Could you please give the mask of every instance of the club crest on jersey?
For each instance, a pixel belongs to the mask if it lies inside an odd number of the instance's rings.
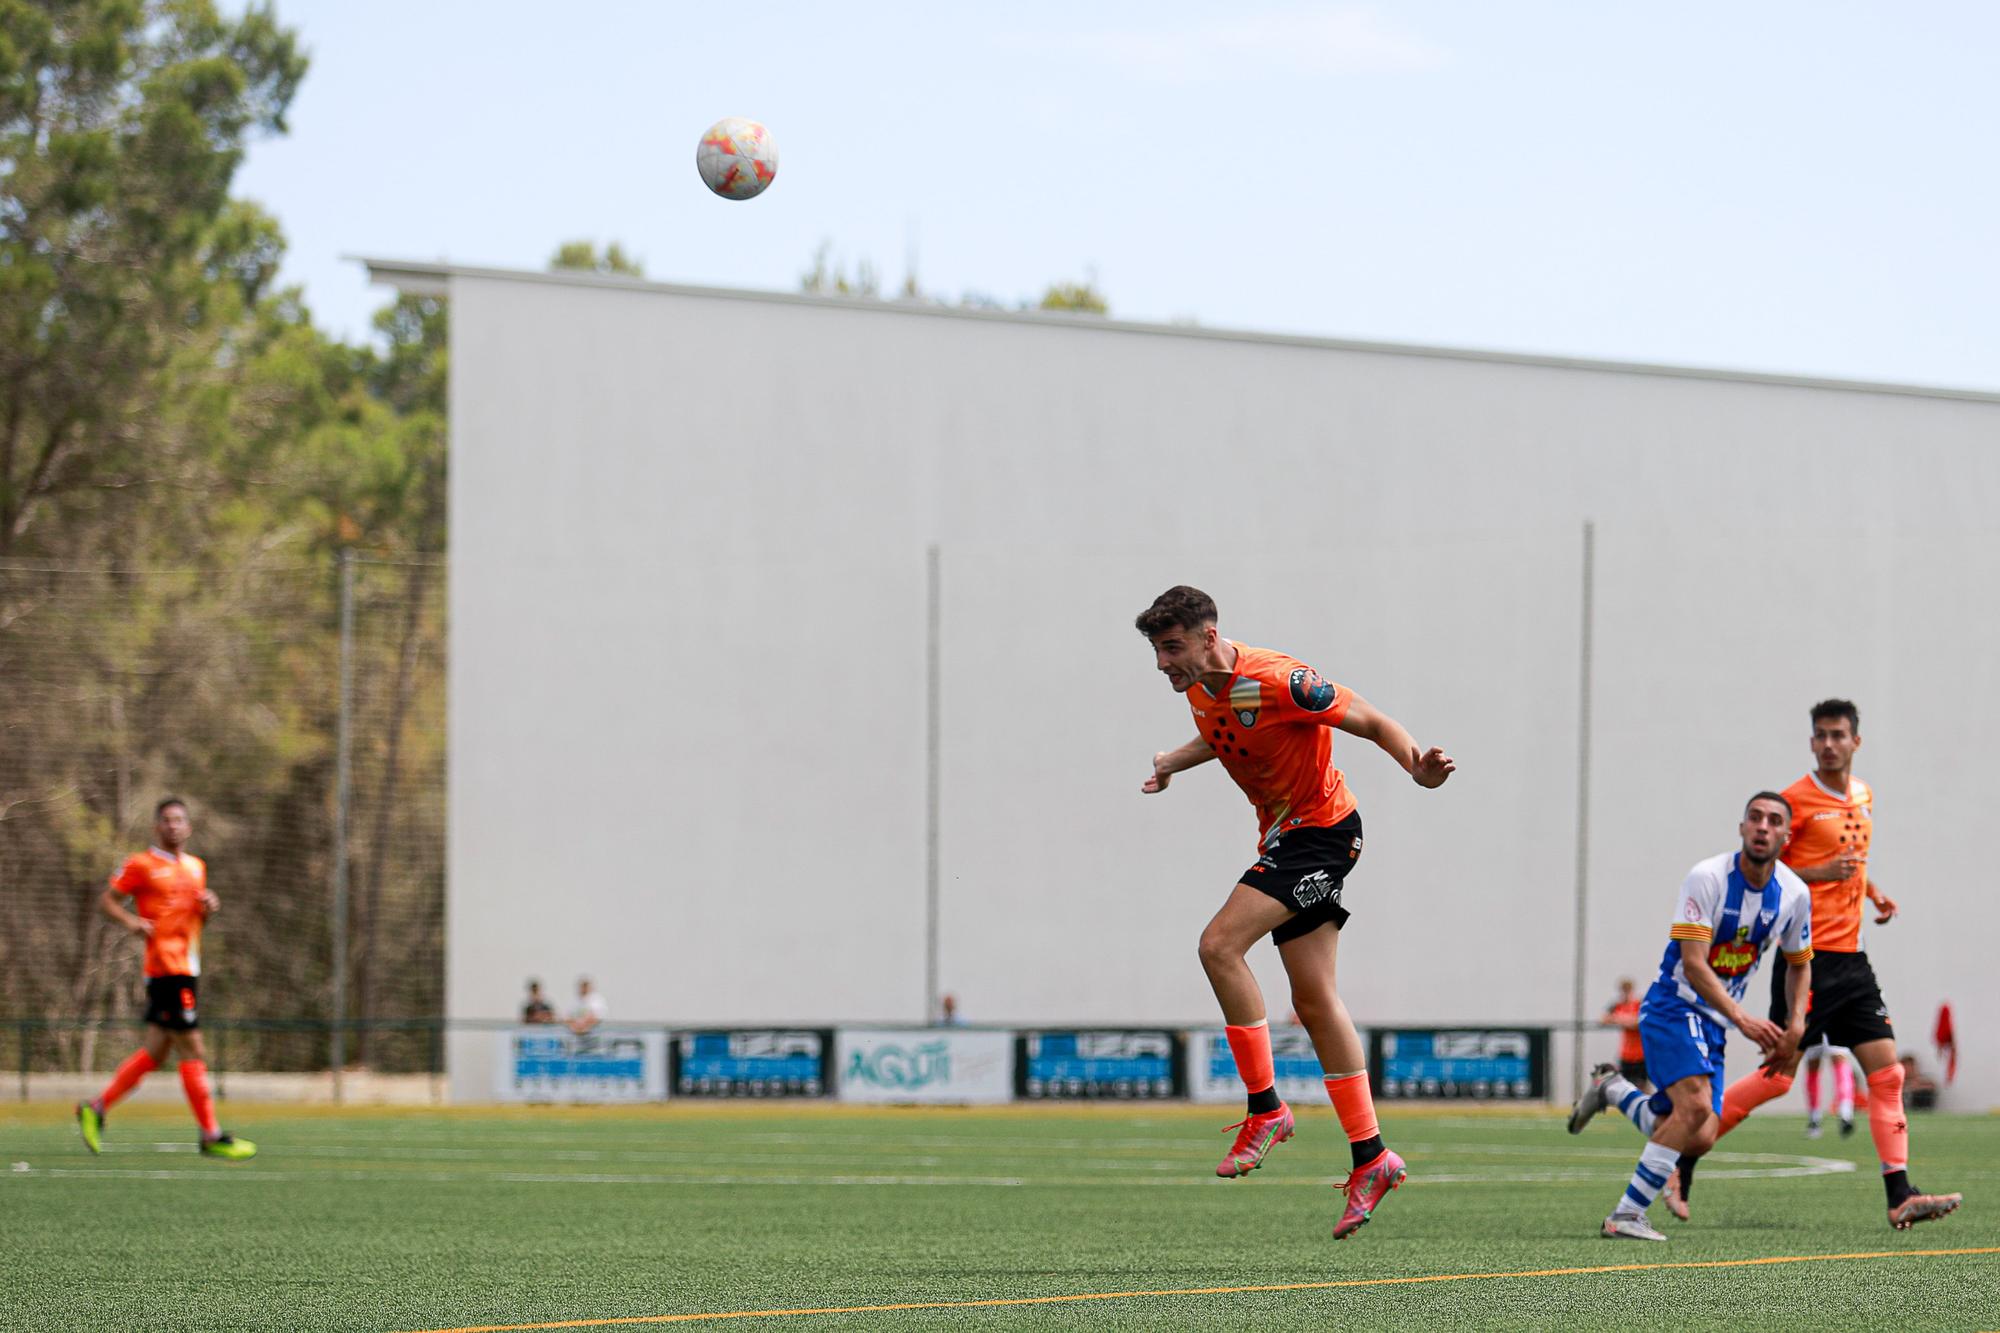
[[[1300,708],[1309,712],[1322,712],[1330,708],[1336,700],[1337,692],[1336,687],[1326,681],[1312,668],[1305,666],[1293,668],[1289,678],[1289,689],[1292,700]]]
[[[1246,728],[1255,726],[1261,708],[1261,686],[1256,679],[1237,678],[1231,685],[1228,702],[1239,724]]]

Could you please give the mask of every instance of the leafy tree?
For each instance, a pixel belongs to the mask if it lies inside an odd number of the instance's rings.
[[[1056,282],[1048,287],[1039,303],[1039,309],[1077,312],[1103,316],[1109,314],[1108,301],[1097,288],[1093,276],[1081,282]]]
[[[859,261],[855,273],[850,277],[845,262],[834,257],[832,242],[825,239],[814,252],[812,267],[801,276],[801,290],[810,294],[874,298],[879,295],[880,279],[874,264],[865,257]]]
[[[552,271],[584,271],[607,275],[641,278],[645,276],[641,261],[627,253],[619,242],[613,240],[600,252],[594,243],[587,240],[575,240],[562,243],[550,260],[549,267]]]
[[[294,38],[262,4],[229,21],[207,0],[0,0],[0,556],[21,551],[52,502],[97,487],[146,483],[148,398],[185,334],[210,327],[232,286],[246,297],[267,282],[277,247],[277,230],[252,210],[230,206],[227,190],[250,134],[278,131],[307,64]]]

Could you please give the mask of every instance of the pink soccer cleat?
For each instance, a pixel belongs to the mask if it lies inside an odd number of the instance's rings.
[[[1231,1149],[1216,1168],[1216,1175],[1227,1178],[1239,1178],[1258,1168],[1266,1155],[1275,1144],[1289,1140],[1294,1135],[1294,1118],[1289,1106],[1281,1105],[1276,1111],[1250,1116],[1226,1128],[1239,1130]]]
[[[1403,1159],[1393,1151],[1386,1149],[1365,1166],[1355,1169],[1339,1187],[1345,1194],[1347,1201],[1345,1210],[1333,1230],[1334,1240],[1344,1239],[1370,1220],[1372,1212],[1389,1193],[1404,1183],[1408,1173]]]
[[[1962,1194],[1953,1193],[1942,1195],[1913,1194],[1889,1211],[1889,1222],[1893,1229],[1906,1230],[1920,1222],[1941,1218],[1956,1210],[1962,1202]]]

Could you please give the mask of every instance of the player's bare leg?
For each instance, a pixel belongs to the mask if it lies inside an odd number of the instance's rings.
[[[1660,1241],[1667,1239],[1647,1222],[1646,1210],[1664,1187],[1668,1177],[1683,1154],[1697,1159],[1713,1146],[1719,1123],[1712,1109],[1712,1083],[1708,1077],[1694,1076],[1678,1080],[1665,1090],[1672,1109],[1656,1123],[1632,1177],[1611,1214],[1604,1221],[1600,1234],[1606,1238]]]
[[[1893,1039],[1884,1038],[1855,1045],[1852,1052],[1867,1079],[1869,1125],[1882,1165],[1884,1183],[1888,1194],[1888,1218],[1892,1228],[1900,1230],[1947,1215],[1959,1206],[1963,1197],[1957,1193],[1933,1195],[1921,1193],[1910,1184],[1907,1171],[1908,1145],[1907,1120],[1903,1103],[1904,1071]]]
[[[1240,884],[1202,933],[1199,956],[1223,1011],[1227,1038],[1248,1097],[1245,1118],[1227,1129],[1238,1131],[1231,1148],[1216,1168],[1216,1175],[1239,1179],[1259,1167],[1272,1147],[1293,1137],[1294,1118],[1276,1092],[1267,1020],[1262,993],[1245,958],[1251,946],[1293,915],[1291,910],[1265,894]]]
[[[1344,1239],[1366,1224],[1383,1199],[1408,1177],[1405,1161],[1384,1145],[1374,1111],[1360,1038],[1335,986],[1339,929],[1330,922],[1278,946],[1291,983],[1294,1009],[1313,1042],[1326,1078],[1327,1091],[1350,1141],[1353,1169],[1340,1188],[1345,1196],[1344,1210],[1334,1229],[1334,1239]]]

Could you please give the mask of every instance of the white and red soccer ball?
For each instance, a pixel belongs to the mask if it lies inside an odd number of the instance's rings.
[[[745,200],[760,194],[773,181],[778,165],[778,150],[763,124],[742,118],[730,117],[717,122],[703,136],[697,149],[697,167],[704,182],[711,191],[726,199]]]

